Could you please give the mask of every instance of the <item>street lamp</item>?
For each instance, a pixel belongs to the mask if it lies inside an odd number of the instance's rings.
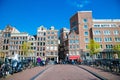
[[[68,58],[69,54],[68,53],[66,54],[67,58],[66,56],[68,62]]]

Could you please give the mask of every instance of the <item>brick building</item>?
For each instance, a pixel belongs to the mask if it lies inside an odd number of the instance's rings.
[[[37,42],[37,56],[42,58],[43,59],[47,59],[51,61],[58,61],[58,30],[55,30],[53,26],[50,27],[50,29],[46,29],[44,26],[40,26],[37,31],[37,39],[36,44]]]
[[[95,57],[98,58],[113,58],[113,55],[112,48],[115,44],[120,43],[120,19],[93,19],[92,15],[92,11],[78,11],[77,13],[73,15],[70,19],[70,31],[68,36],[72,35],[70,33],[73,33],[74,31],[74,36],[78,36],[79,43],[78,41],[77,45],[79,45],[79,53],[73,52],[75,51],[71,52],[70,49],[71,45],[69,45],[67,46],[69,47],[68,49],[69,53],[68,51],[69,57],[72,54],[77,55],[77,53],[78,53],[82,59],[89,59],[90,57],[89,55],[88,44],[90,40],[90,39],[94,39],[96,42],[100,43],[100,53]],[[70,38],[68,37],[66,41],[69,40],[67,44],[70,44],[72,41],[68,39]]]

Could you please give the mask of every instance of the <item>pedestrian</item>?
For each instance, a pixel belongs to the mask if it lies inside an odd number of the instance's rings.
[[[37,59],[37,63],[40,67],[41,60],[39,56]]]

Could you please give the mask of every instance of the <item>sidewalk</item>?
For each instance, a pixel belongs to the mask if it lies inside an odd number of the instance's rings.
[[[104,77],[109,80],[120,80],[120,75],[117,75],[109,72],[105,72],[104,70],[99,69],[89,66],[83,65],[79,65],[79,66],[84,68],[90,71],[92,71],[92,72]]]
[[[33,68],[29,68],[21,72],[15,73],[13,75],[9,75],[5,77],[7,78],[0,78],[0,80],[31,80],[31,78],[32,78],[38,74],[38,73],[42,71],[48,67],[49,67],[53,65],[48,65],[46,66],[38,66]]]

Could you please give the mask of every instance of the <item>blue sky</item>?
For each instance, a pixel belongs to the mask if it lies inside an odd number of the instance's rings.
[[[43,25],[48,28],[51,26],[55,26],[55,28],[59,30],[60,29],[63,27],[65,27],[69,28],[69,21],[70,17],[78,11],[91,10],[93,13],[93,18],[100,19],[120,19],[120,0],[0,0],[0,29],[4,29],[7,24],[9,24],[16,27],[20,32],[27,32],[32,35],[36,34],[37,28],[41,25]]]

